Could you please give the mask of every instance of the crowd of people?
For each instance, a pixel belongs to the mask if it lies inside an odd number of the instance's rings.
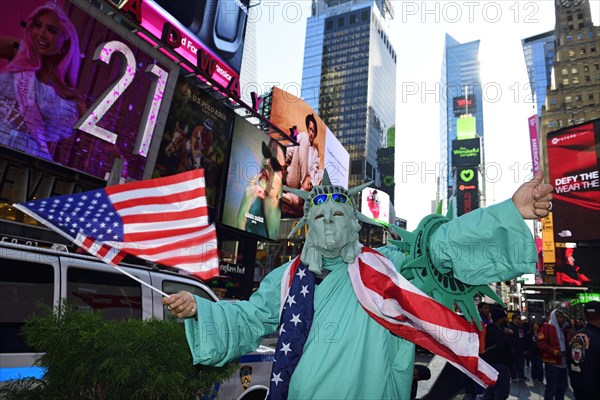
[[[493,366],[500,373],[496,384],[486,389],[475,387],[475,395],[484,399],[508,399],[511,382],[530,380],[544,385],[544,400],[563,400],[569,384],[573,390],[576,400],[600,398],[600,387],[597,383],[600,376],[600,302],[592,301],[585,305],[585,318],[571,318],[563,311],[554,309],[544,321],[531,323],[519,312],[510,312],[510,322],[506,311],[502,308],[482,302],[478,306],[482,322],[484,326],[481,357]],[[529,370],[529,377],[524,371]]]

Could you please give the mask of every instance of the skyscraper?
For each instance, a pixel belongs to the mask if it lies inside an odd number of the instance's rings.
[[[389,23],[393,18],[393,9],[390,0],[360,1],[312,1],[312,13],[307,22],[302,87],[302,97],[320,116],[350,154],[350,166],[349,187],[374,178],[378,187],[381,183],[381,175],[377,162],[377,150],[386,146],[387,131],[395,122],[396,72],[396,54],[388,36]]]
[[[478,60],[479,40],[461,44],[449,35],[446,35],[445,45],[440,82],[441,93],[440,110],[440,165],[442,175],[439,180],[439,192],[440,199],[448,199],[452,196],[454,189],[454,167],[452,161],[452,142],[457,139],[477,136],[481,138],[481,154],[483,154],[483,137],[484,139],[482,88],[480,76],[480,64]]]
[[[554,33],[556,40],[555,56],[551,76],[550,85],[546,94],[545,105],[542,113],[541,136],[541,151],[544,162],[544,171],[548,174],[547,148],[546,144],[548,133],[569,126],[600,118],[600,27],[593,25],[589,0],[555,0],[556,23]]]
[[[531,102],[535,104],[537,113],[541,118],[542,108],[545,104],[546,96],[546,91],[551,82],[551,74],[554,61],[555,45],[555,38],[554,31],[545,32],[522,40],[522,44],[529,80],[531,95]]]

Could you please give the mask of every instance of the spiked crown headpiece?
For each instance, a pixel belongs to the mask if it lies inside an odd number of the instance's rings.
[[[355,202],[354,201],[354,196],[359,193],[365,188],[373,184],[373,180],[347,190],[343,187],[338,185],[333,185],[330,180],[327,169],[325,169],[323,177],[322,184],[314,187],[311,191],[306,191],[285,186],[284,189],[304,199],[304,214],[298,224],[288,236],[288,238],[292,237],[294,233],[304,227],[307,223],[307,219],[308,213],[313,204],[314,197],[323,194],[341,193],[345,195],[349,198],[350,202],[346,203],[354,209],[354,217],[359,221],[379,226],[378,224],[361,213],[357,211]]]

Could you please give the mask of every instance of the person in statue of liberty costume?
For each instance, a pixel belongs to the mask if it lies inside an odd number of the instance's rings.
[[[470,324],[414,287],[402,275],[409,277],[428,293],[437,295],[430,280],[420,278],[426,270],[433,281],[440,274],[473,299],[469,286],[485,293],[487,286],[471,286],[506,280],[535,271],[536,253],[531,232],[523,220],[545,217],[550,207],[552,185],[543,184],[541,172],[518,189],[511,199],[490,207],[476,210],[452,220],[440,216],[424,220],[436,223],[422,223],[414,233],[397,231],[405,240],[374,251],[359,244],[359,221],[371,222],[356,210],[353,198],[366,184],[349,190],[331,184],[325,172],[322,185],[314,187],[310,192],[294,191],[305,199],[304,214],[299,225],[308,224],[309,230],[300,256],[271,272],[248,301],[213,303],[184,291],[162,299],[176,317],[185,318],[186,335],[195,364],[221,366],[242,355],[256,349],[265,335],[279,331],[269,397],[274,398],[333,399],[384,398],[409,399],[413,372],[415,342],[421,345],[423,338],[431,336],[434,349],[485,385],[493,384],[498,373],[477,357],[478,347],[477,333],[469,330]],[[300,327],[300,346],[288,337]],[[478,315],[474,304],[465,308],[465,316]],[[466,336],[448,337],[448,330],[441,323]],[[395,305],[400,304],[402,314],[391,316]],[[374,291],[382,291],[382,297],[371,296]],[[436,346],[445,341],[445,349]],[[429,317],[433,323],[422,322]]]

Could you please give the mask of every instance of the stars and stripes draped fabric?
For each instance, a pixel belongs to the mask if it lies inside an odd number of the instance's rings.
[[[62,235],[109,264],[116,265],[128,254],[186,271],[202,279],[208,279],[219,274],[216,232],[214,226],[208,223],[208,211],[205,196],[204,171],[199,169],[172,176],[112,186],[92,191],[55,197],[16,204],[15,207]]]
[[[499,373],[479,357],[479,340],[477,328],[415,287],[398,272],[390,261],[372,249],[364,247],[362,252],[354,263],[349,266],[349,272],[354,291],[361,305],[374,320],[393,333],[445,358],[453,365],[484,387],[494,384]]]
[[[314,314],[314,304],[315,274],[308,270],[307,266],[301,263],[298,256],[284,274],[282,288],[281,316],[279,330],[279,336],[273,363],[269,392],[267,398],[272,400],[287,399],[290,379],[302,355],[305,343],[311,328]]]

